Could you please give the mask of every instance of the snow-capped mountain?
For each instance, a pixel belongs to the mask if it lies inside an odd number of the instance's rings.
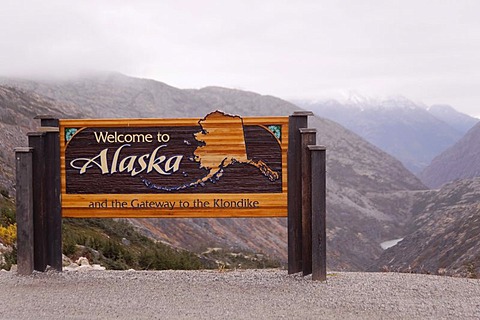
[[[467,130],[477,123],[477,119],[461,113],[452,108],[436,106],[429,107],[400,96],[386,99],[369,98],[353,93],[342,100],[306,101],[294,101],[298,106],[312,111],[317,115],[335,121],[358,134],[373,144],[399,159],[411,172],[418,173],[429,165],[432,159],[459,140]]]

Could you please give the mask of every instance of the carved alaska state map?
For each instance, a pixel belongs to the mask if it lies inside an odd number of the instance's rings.
[[[199,162],[200,168],[207,170],[207,174],[196,181],[179,186],[173,187],[160,186],[153,184],[147,179],[142,180],[148,187],[167,191],[179,190],[203,184],[208,181],[214,182],[219,180],[223,174],[225,169],[231,165],[236,163],[250,165],[257,168],[260,172],[272,182],[279,179],[279,173],[274,171],[262,160],[254,160],[248,157],[245,139],[244,127],[242,118],[238,116],[228,115],[219,111],[215,111],[199,121],[202,130],[194,134],[195,139],[201,144],[194,150],[194,160]]]

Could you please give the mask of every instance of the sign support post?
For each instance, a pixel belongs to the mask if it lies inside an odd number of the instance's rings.
[[[316,141],[316,129],[310,128],[300,128],[301,140],[301,163],[302,167],[301,171],[302,193],[302,263],[303,277],[312,273],[312,179],[311,172],[312,164],[310,152],[308,145],[315,145]]]
[[[45,203],[47,235],[46,239],[47,243],[47,264],[58,271],[62,271],[62,222],[60,198],[60,153],[58,119],[48,115],[35,117],[41,120],[41,126],[38,131],[45,132],[45,141],[44,145],[45,151],[45,165]]]
[[[18,273],[22,275],[30,275],[34,269],[34,237],[33,214],[33,196],[32,173],[32,148],[25,147],[15,148],[16,170],[16,198],[17,232],[17,253]]]
[[[288,247],[288,273],[291,274],[302,271],[302,201],[301,166],[301,135],[299,129],[308,127],[308,117],[314,114],[308,111],[296,111],[289,118],[289,145],[287,159],[288,157]]]
[[[45,174],[45,156],[44,151],[45,133],[41,132],[28,133],[28,142],[33,151],[32,161],[33,161],[32,169],[33,191],[33,205],[34,249],[34,269],[41,272],[45,271],[47,264],[47,230],[45,205],[45,192],[44,188]]]
[[[313,266],[312,277],[313,280],[326,281],[326,198],[326,148],[323,146],[309,146],[311,157],[312,168],[311,172],[312,188],[312,250],[313,254],[312,259]]]

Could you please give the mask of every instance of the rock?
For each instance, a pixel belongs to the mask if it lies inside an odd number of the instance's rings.
[[[0,243],[0,254],[3,253],[12,252],[12,248],[8,246],[6,246],[2,243]]]
[[[80,266],[76,263],[71,263],[70,265],[66,266],[63,267],[63,271],[76,271],[79,267]]]
[[[87,258],[85,257],[80,257],[76,262],[78,265],[83,266],[90,266],[90,264]]]
[[[77,271],[89,271],[93,269],[91,265],[87,264],[89,265],[80,265],[77,269]]]
[[[70,258],[63,254],[62,255],[62,265],[63,267],[71,265],[73,262]]]
[[[49,265],[47,265],[45,269],[45,272],[55,272],[56,270],[56,269]]]
[[[103,271],[107,269],[106,268],[98,264],[93,264],[92,267],[93,270]]]
[[[103,271],[107,269],[99,264],[96,264],[90,265],[88,261],[89,260],[84,257],[82,257],[77,260],[77,263],[72,263],[69,265],[64,267],[63,270],[64,271]]]

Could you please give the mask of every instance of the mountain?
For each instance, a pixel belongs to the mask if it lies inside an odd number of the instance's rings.
[[[10,87],[0,86],[0,139],[2,147],[0,150],[0,184],[2,188],[10,192],[13,191],[14,181],[14,155],[13,148],[26,145],[27,137],[27,132],[33,131],[36,126],[37,120],[33,120],[35,116],[41,114],[49,114],[58,117],[64,117],[68,115],[75,117],[79,116],[74,106],[67,104],[63,104],[46,97],[31,93],[28,94],[16,88]]]
[[[161,82],[147,79],[135,79],[116,73],[101,73],[86,77],[82,77],[67,81],[60,81],[56,82],[48,81],[41,82],[17,79],[0,78],[0,84],[5,84],[44,96],[59,102],[76,105],[85,117],[111,118],[126,117],[180,117],[189,114],[193,116],[204,116],[201,111],[209,108],[205,102],[186,91],[172,87]]]
[[[401,97],[384,100],[371,99],[354,96],[342,103],[332,100],[315,102],[303,101],[294,102],[300,106],[313,111],[318,115],[335,121],[358,134],[370,142],[398,159],[413,173],[418,173],[430,164],[432,159],[460,139],[469,125],[473,126],[477,120],[444,106],[433,106],[427,110],[425,106],[416,104],[409,100]]]
[[[470,179],[460,180],[446,184],[439,190],[419,193],[417,200],[412,208],[412,213],[415,217],[409,231],[402,241],[385,251],[371,270],[375,271],[380,270],[455,275],[467,277],[480,277],[480,177]]]
[[[426,189],[424,185],[397,160],[334,122],[313,116],[309,121],[311,127],[317,128],[317,143],[327,145],[327,191],[329,268],[339,270],[363,270],[381,255],[382,250],[379,244],[386,240],[404,235],[406,224],[410,217],[403,196],[406,191]],[[209,87],[198,90],[181,90],[153,80],[132,78],[116,73],[107,73],[67,81],[43,82],[3,78],[0,82],[53,99],[60,104],[75,105],[77,109],[66,112],[68,117],[202,117],[217,109],[242,116],[277,115],[288,116],[299,107],[277,98],[244,91],[215,87]],[[270,219],[131,219],[130,221],[150,236],[178,247],[199,251],[209,247],[221,247],[262,252],[286,261],[286,218]]]
[[[436,188],[447,182],[462,179],[476,177],[480,176],[480,122],[470,130],[454,145],[433,159],[431,164],[420,173],[419,176],[425,184],[433,188]]]
[[[429,107],[428,106],[427,111],[438,119],[446,123],[461,133],[464,134],[472,128],[476,124],[479,122],[479,119],[470,116],[463,113],[459,112],[449,105],[433,105]]]

